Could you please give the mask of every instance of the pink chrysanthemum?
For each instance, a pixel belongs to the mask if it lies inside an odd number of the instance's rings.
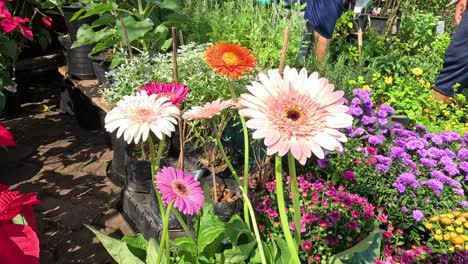
[[[254,82],[246,88],[251,94],[242,94],[238,103],[241,115],[251,119],[247,121],[247,127],[257,130],[252,134],[254,139],[264,138],[264,142],[267,147],[267,155],[277,154],[282,157],[290,151],[294,157],[303,165],[314,153],[320,160],[324,158],[323,148],[329,150],[342,150],[341,142],[347,142],[347,137],[336,129],[352,126],[352,116],[346,114],[348,107],[344,105],[343,92],[339,91],[334,92],[334,87],[326,78],[320,78],[316,72],[308,76],[305,67],[299,73],[296,69],[286,67],[282,78],[277,70],[270,70],[267,75],[263,74],[259,75],[260,82]]]
[[[181,170],[170,167],[164,167],[157,173],[155,182],[157,189],[161,192],[162,201],[165,203],[169,203],[174,200],[174,207],[183,213],[191,215],[198,213],[203,206],[204,198],[203,192],[199,182],[195,180],[194,176]]]
[[[146,141],[151,130],[160,140],[165,135],[170,136],[175,130],[175,126],[180,115],[180,110],[165,97],[157,98],[157,95],[147,95],[146,91],[142,91],[133,96],[124,96],[110,112],[105,116],[105,127],[107,131],[111,133],[117,129],[117,138],[123,136],[127,143],[131,143],[133,140],[136,145],[141,140]]]
[[[216,100],[211,102],[206,103],[204,106],[195,106],[188,110],[182,117],[185,119],[189,120],[208,119],[212,118],[214,116],[218,115],[225,109],[229,107],[233,104],[232,100],[228,100],[222,101],[219,99]]]
[[[139,91],[146,91],[148,95],[156,94],[159,97],[166,97],[174,104],[180,107],[182,103],[186,98],[190,88],[178,83],[166,83],[150,82],[141,87]]]

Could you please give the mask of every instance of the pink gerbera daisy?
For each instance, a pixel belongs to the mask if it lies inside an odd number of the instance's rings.
[[[185,119],[189,120],[208,119],[212,118],[214,116],[219,115],[222,111],[223,110],[229,107],[233,104],[232,100],[228,100],[222,101],[219,99],[216,100],[211,102],[206,103],[204,106],[195,106],[188,110],[182,117]]]
[[[182,103],[186,98],[190,88],[178,83],[166,83],[150,82],[141,87],[139,91],[146,91],[148,95],[156,94],[159,97],[166,97],[174,104],[180,107]]]
[[[161,194],[162,201],[165,203],[169,203],[174,200],[174,207],[185,214],[192,215],[199,212],[203,205],[204,199],[204,195],[199,181],[195,180],[194,176],[181,170],[170,167],[165,167],[160,170],[156,176],[157,180],[155,182],[156,186]]]
[[[290,151],[295,159],[304,165],[313,152],[320,159],[324,159],[324,152],[322,148],[329,150],[342,150],[341,142],[346,142],[347,137],[336,129],[352,126],[352,117],[347,113],[348,107],[344,105],[343,92],[339,91],[334,92],[334,87],[326,78],[320,78],[316,72],[308,76],[305,67],[299,73],[296,69],[285,67],[284,76],[280,76],[278,70],[270,70],[267,75],[263,74],[259,75],[260,82],[254,82],[246,88],[250,93],[241,95],[239,100],[240,114],[251,119],[247,121],[247,127],[257,130],[252,134],[254,139],[264,138],[264,142],[267,147],[267,155],[276,154],[283,156]]]

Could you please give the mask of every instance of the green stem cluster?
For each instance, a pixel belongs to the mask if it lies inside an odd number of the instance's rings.
[[[288,155],[288,164],[290,180],[291,184],[291,188],[293,199],[293,203],[295,230],[295,237],[296,245],[299,245],[301,241],[300,235],[300,231],[301,225],[300,227],[301,215],[299,197],[299,190],[297,185],[297,181],[295,163],[294,157],[293,157],[291,152],[289,152]]]
[[[164,250],[165,247],[166,249],[166,263],[170,264],[170,257],[169,255],[170,251],[170,247],[168,233],[168,226],[170,213],[173,206],[174,200],[168,204],[167,210],[165,214],[165,217],[162,218],[163,222],[163,228],[161,236],[160,244],[156,263],[161,263],[162,257]],[[161,211],[163,211],[162,208]]]
[[[151,164],[152,189],[153,187],[157,198],[160,210],[162,219],[164,219],[165,216],[164,209],[161,196],[159,192],[155,187],[156,174],[159,170],[159,167],[160,161],[164,147],[165,143],[165,137],[163,136],[159,143],[158,148],[157,156],[155,156],[154,145],[151,135],[148,138],[149,146],[150,150]]]

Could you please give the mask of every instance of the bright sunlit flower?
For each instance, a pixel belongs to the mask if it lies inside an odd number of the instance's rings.
[[[390,85],[391,84],[393,83],[393,78],[390,76],[386,76],[385,78],[384,76],[384,81],[385,83]]]
[[[156,94],[158,98],[161,97],[166,97],[174,104],[180,107],[182,103],[186,98],[190,88],[178,83],[166,83],[150,82],[141,87],[139,91],[145,91],[149,95]]]
[[[248,49],[238,44],[229,44],[223,42],[212,45],[208,48],[205,53],[207,63],[211,68],[216,69],[216,74],[221,74],[227,76],[230,81],[234,78],[241,78],[245,72],[252,72],[255,67],[255,58]]]
[[[208,119],[220,114],[223,110],[229,107],[233,104],[232,100],[228,100],[222,101],[219,99],[216,100],[211,102],[206,103],[204,106],[195,106],[188,110],[182,117],[185,119],[189,120]]]
[[[133,96],[126,96],[118,102],[116,106],[105,116],[105,127],[107,131],[112,132],[118,129],[117,134],[118,139],[122,135],[127,143],[134,141],[135,145],[141,140],[146,141],[151,130],[160,140],[165,135],[170,136],[175,129],[180,112],[177,106],[173,104],[165,97],[157,98],[157,94],[149,95],[144,91],[142,91]]]
[[[321,159],[325,158],[323,148],[331,151],[335,150],[342,151],[341,142],[347,142],[347,137],[336,129],[352,126],[352,116],[346,113],[349,109],[344,104],[343,91],[334,91],[334,87],[326,78],[320,78],[316,72],[308,76],[305,67],[300,71],[286,67],[284,71],[284,77],[281,77],[277,70],[270,70],[267,75],[263,74],[259,75],[260,82],[253,82],[247,88],[250,94],[241,94],[239,102],[241,115],[251,119],[247,121],[247,127],[257,130],[252,134],[254,139],[264,138],[264,142],[267,147],[267,154],[271,155],[277,153],[280,157],[291,151],[293,157],[303,165],[312,153]]]
[[[418,67],[414,68],[412,68],[411,71],[415,76],[419,76],[423,74],[423,69],[422,69]]]
[[[156,176],[155,184],[161,194],[162,201],[165,203],[169,203],[174,200],[174,207],[183,213],[191,215],[198,213],[203,206],[204,198],[203,192],[199,181],[195,180],[194,176],[181,170],[170,167],[163,167]]]

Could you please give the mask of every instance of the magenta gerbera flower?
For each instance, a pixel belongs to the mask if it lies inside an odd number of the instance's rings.
[[[151,82],[142,86],[138,92],[142,91],[146,91],[148,95],[156,94],[158,98],[161,97],[165,97],[169,99],[172,103],[180,107],[183,101],[185,100],[190,89],[189,87],[185,87],[183,84],[177,83],[165,83]]]
[[[283,78],[277,70],[271,70],[266,74],[259,74],[259,82],[253,82],[247,88],[250,93],[242,94],[238,104],[241,109],[239,114],[250,119],[246,122],[247,127],[256,130],[253,134],[254,139],[264,138],[264,143],[267,147],[267,155],[276,154],[283,156],[290,151],[295,159],[304,165],[312,153],[321,159],[325,158],[323,148],[331,151],[335,150],[342,151],[341,142],[346,142],[347,137],[336,129],[352,126],[352,116],[347,113],[348,107],[344,105],[343,91],[334,91],[334,87],[326,78],[320,78],[316,72],[308,76],[307,71],[304,67],[300,72],[293,68],[285,67]]]
[[[165,203],[169,203],[174,200],[174,207],[185,214],[193,215],[199,212],[203,205],[204,197],[202,189],[199,181],[195,180],[194,176],[181,170],[170,167],[165,167],[160,170],[156,176],[156,188],[160,191],[162,200]]]

